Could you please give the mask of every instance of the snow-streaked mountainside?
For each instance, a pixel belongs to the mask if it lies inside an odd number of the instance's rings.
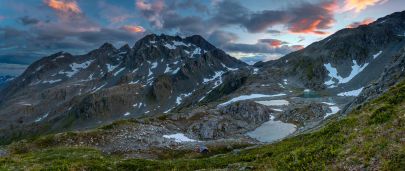
[[[277,67],[282,68],[291,80],[298,80],[298,83],[302,83],[301,86],[316,90],[328,89],[335,93],[341,93],[359,89],[365,85],[378,78],[384,70],[385,66],[391,63],[393,60],[392,56],[397,54],[400,49],[405,45],[404,33],[405,33],[405,12],[398,12],[379,19],[368,25],[363,25],[356,28],[348,28],[341,30],[322,40],[314,43],[303,49],[287,55],[278,60],[255,64],[256,66],[273,67]]]
[[[85,127],[111,121],[120,118],[136,117],[145,114],[168,112],[177,108],[194,104],[205,100],[211,91],[222,84],[229,72],[238,73],[240,68],[244,68],[246,64],[228,55],[221,50],[216,48],[199,36],[193,36],[184,38],[164,35],[151,35],[147,36],[140,40],[131,48],[127,45],[118,49],[107,43],[85,55],[74,56],[66,52],[60,52],[44,58],[34,63],[19,77],[14,80],[1,93],[0,98],[2,110],[0,112],[2,129],[15,125],[41,125],[41,122],[48,123],[56,123],[48,127],[57,129],[68,127]]]

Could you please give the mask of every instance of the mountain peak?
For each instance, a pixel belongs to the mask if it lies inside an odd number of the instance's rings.
[[[113,50],[116,50],[116,48],[110,43],[107,42],[103,44],[99,49],[106,50],[111,50],[109,49]]]
[[[149,34],[137,41],[135,45],[134,44],[134,49],[136,49],[144,45],[148,46],[157,42],[180,42],[186,44],[192,43],[190,44],[192,44],[208,51],[212,50],[217,48],[214,46],[202,37],[203,36],[198,35],[194,35],[189,37],[183,38],[179,36],[178,35],[174,36],[163,34],[159,35],[153,34]]]
[[[131,49],[129,45],[127,44],[123,45],[123,46],[119,48],[119,51],[129,51]]]
[[[194,44],[204,49],[210,50],[215,49],[215,46],[210,43],[200,35],[193,35],[189,37],[184,38],[186,39],[185,40]]]

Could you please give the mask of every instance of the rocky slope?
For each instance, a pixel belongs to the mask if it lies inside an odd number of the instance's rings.
[[[358,97],[351,102],[344,108],[343,113],[345,113],[349,112],[360,105],[361,105],[379,96],[385,92],[391,87],[396,84],[403,81],[405,78],[405,46],[398,54],[394,56],[394,60],[386,67],[383,73],[378,80],[377,80],[365,87],[363,91],[360,93]]]
[[[239,68],[243,68],[247,65],[231,57],[221,50],[216,48],[199,36],[193,36],[185,38],[162,35],[148,35],[136,43],[132,48],[126,45],[118,49],[107,43],[85,55],[74,56],[65,52],[60,52],[44,58],[34,63],[20,76],[11,82],[0,94],[0,118],[1,136],[3,140],[11,136],[19,136],[25,131],[32,131],[36,132],[68,129],[73,128],[85,128],[92,127],[121,118],[138,117],[143,114],[148,115],[167,112],[173,109],[195,104],[207,95],[213,100],[219,97],[209,96],[211,91],[222,84],[229,72],[238,72]],[[10,130],[17,131],[9,134]],[[230,89],[227,93],[234,91]],[[21,133],[18,132],[21,127]]]
[[[332,120],[322,128],[314,132],[297,136],[272,144],[241,150],[237,150],[221,155],[203,155],[190,151],[165,151],[163,160],[131,159],[103,154],[95,149],[86,147],[86,144],[74,146],[57,146],[61,142],[76,142],[85,139],[86,135],[91,135],[92,133],[83,133],[75,138],[75,134],[64,134],[51,137],[43,137],[31,142],[19,142],[9,147],[8,157],[0,158],[0,169],[11,170],[27,169],[32,170],[51,169],[60,170],[64,169],[83,170],[212,170],[218,169],[223,170],[345,170],[404,170],[405,156],[404,136],[405,132],[404,127],[405,83],[401,81],[380,97],[368,102],[345,117]],[[122,138],[128,135],[117,134]],[[130,145],[137,145],[131,141]],[[229,142],[222,142],[223,145]],[[54,163],[64,163],[59,165]]]
[[[287,55],[279,60],[256,64],[256,66],[261,66],[265,68],[272,68],[277,67],[283,69],[284,74],[292,81],[295,80],[296,84],[302,87],[319,90],[326,89],[330,92],[337,93],[360,89],[379,77],[384,70],[385,66],[394,60],[393,56],[405,45],[405,12],[397,12],[382,18],[368,25],[364,25],[357,28],[349,28],[341,30],[330,36],[318,42],[316,42],[301,50]]]

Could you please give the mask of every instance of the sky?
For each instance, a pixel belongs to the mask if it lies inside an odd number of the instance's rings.
[[[363,24],[368,24],[383,16],[400,11],[405,10],[405,0],[242,0],[0,0],[0,75],[18,75],[30,64],[36,60],[60,51],[64,51],[74,54],[83,54],[108,42],[118,47],[128,44],[132,47],[136,41],[149,33],[188,36],[197,34],[201,35],[213,44],[235,57],[239,58],[259,60],[269,60],[276,59],[286,54],[303,48],[314,42],[321,40],[341,29],[358,27]]]

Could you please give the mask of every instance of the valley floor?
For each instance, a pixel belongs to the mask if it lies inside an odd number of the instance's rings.
[[[131,159],[126,159],[118,155],[106,155],[95,149],[83,147],[66,147],[62,146],[37,148],[32,149],[29,141],[23,141],[9,146],[9,155],[0,158],[0,170],[195,170],[204,169],[211,170],[215,169],[240,170],[330,170],[405,170],[405,83],[403,82],[392,88],[382,96],[354,110],[347,116],[333,118],[323,127],[313,132],[285,139],[277,143],[239,150],[219,149],[208,154],[197,154],[193,152],[181,152],[177,151],[167,152],[161,160]],[[45,145],[47,139],[42,139]]]

